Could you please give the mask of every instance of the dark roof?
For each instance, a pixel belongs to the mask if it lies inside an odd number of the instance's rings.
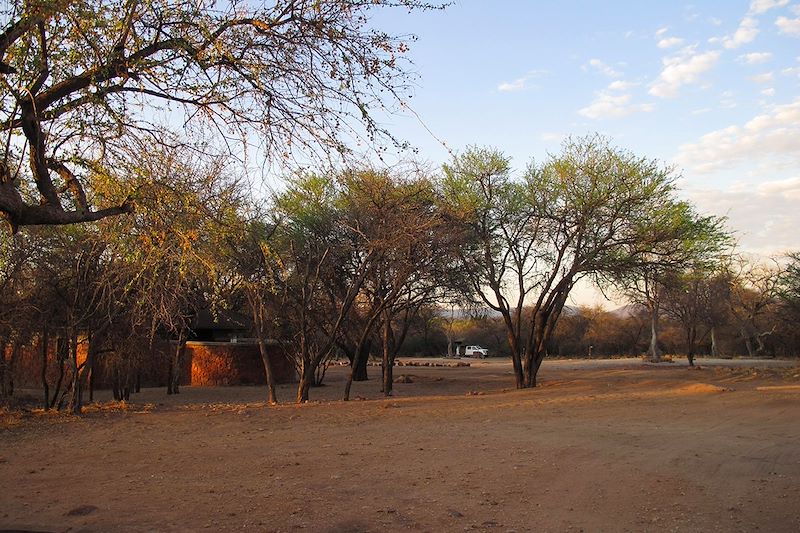
[[[240,331],[249,329],[250,320],[247,316],[232,310],[224,310],[220,309],[212,311],[211,309],[203,309],[198,312],[192,323],[192,329],[197,330],[199,329],[225,331]]]

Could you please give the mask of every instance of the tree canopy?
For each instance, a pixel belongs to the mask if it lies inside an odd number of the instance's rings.
[[[444,206],[467,235],[461,253],[463,266],[468,273],[474,289],[484,303],[504,316],[518,387],[532,386],[567,298],[578,280],[586,277],[602,284],[611,279],[629,279],[645,266],[665,263],[684,264],[689,260],[684,251],[702,247],[695,226],[707,224],[709,219],[697,219],[689,205],[676,198],[675,173],[656,162],[612,146],[600,136],[566,140],[561,151],[541,164],[531,163],[521,179],[512,179],[508,161],[499,151],[473,148],[455,157],[452,164],[445,165],[442,182]],[[714,252],[709,248],[702,248],[707,255]]]
[[[408,69],[402,58],[409,43],[369,26],[369,13],[382,6],[425,9],[435,7],[415,0],[278,0],[270,1],[157,0],[13,0],[0,11],[5,28],[0,35],[0,131],[5,132],[4,151],[0,165],[0,213],[13,230],[22,225],[86,222],[133,210],[136,191],[123,198],[106,198],[91,189],[93,176],[108,174],[109,158],[121,140],[135,135],[155,144],[164,144],[163,129],[215,132],[219,143],[241,142],[254,134],[270,158],[291,158],[297,149],[348,151],[348,139],[374,140],[376,136],[392,137],[373,117],[373,109],[397,105],[408,84]]]

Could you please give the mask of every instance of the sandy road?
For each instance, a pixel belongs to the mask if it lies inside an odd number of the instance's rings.
[[[397,384],[395,398],[348,402],[326,401],[339,395],[345,369],[331,369],[328,386],[311,392],[318,402],[265,408],[260,388],[186,389],[180,396],[167,398],[162,391],[147,390],[124,410],[99,410],[79,419],[37,416],[0,430],[0,527],[49,531],[407,531],[800,531],[800,381],[796,367],[783,369],[648,367],[635,363],[605,367],[550,364],[543,368],[541,388],[524,391],[505,390],[510,384],[507,363],[491,361],[466,368],[399,367],[395,373],[410,375],[412,383]],[[379,397],[376,380],[358,385],[357,397]],[[283,398],[292,397],[288,387],[280,391]]]

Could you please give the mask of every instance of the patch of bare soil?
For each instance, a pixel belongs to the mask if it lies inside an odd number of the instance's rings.
[[[326,386],[313,390],[311,404],[266,407],[262,387],[185,388],[180,395],[167,397],[162,390],[144,390],[132,404],[95,404],[82,418],[32,412],[24,414],[0,413],[7,423],[0,431],[0,529],[51,531],[391,531],[800,531],[800,380],[796,366],[768,371],[704,366],[695,371],[678,365],[652,367],[633,360],[611,364],[544,362],[540,388],[515,391],[509,363],[489,360],[466,367],[410,367],[396,370],[395,397],[382,399],[375,368],[371,381],[356,384],[355,395],[364,401],[340,402],[346,368],[330,368]],[[290,401],[294,393],[289,386],[280,388],[281,401]]]

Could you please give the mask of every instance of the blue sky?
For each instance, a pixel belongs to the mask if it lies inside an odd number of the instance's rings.
[[[705,212],[728,216],[743,251],[772,255],[800,248],[800,55],[800,0],[709,1],[691,3],[643,1],[585,1],[461,0],[442,12],[408,14],[398,9],[380,12],[373,23],[394,34],[416,34],[409,56],[419,77],[409,103],[425,125],[410,117],[393,117],[386,120],[393,131],[419,148],[419,156],[437,165],[449,159],[448,149],[459,151],[472,144],[496,146],[510,156],[515,167],[521,170],[532,157],[541,160],[550,152],[557,152],[564,136],[601,132],[617,145],[677,167],[683,194]]]

